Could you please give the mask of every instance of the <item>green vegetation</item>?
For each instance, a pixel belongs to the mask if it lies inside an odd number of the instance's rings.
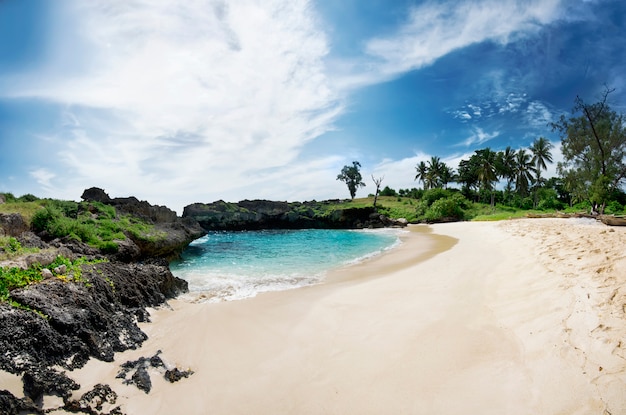
[[[620,185],[626,177],[626,117],[611,110],[607,102],[608,95],[614,90],[606,88],[602,100],[594,104],[586,104],[580,97],[576,97],[576,103],[573,113],[581,115],[568,118],[562,115],[558,122],[552,124],[553,130],[558,131],[561,137],[564,161],[558,164],[558,172],[562,176],[565,188],[570,194],[571,200],[576,202],[585,200],[589,202],[593,210],[603,214],[608,204],[615,200],[615,193],[621,193]]]
[[[25,254],[34,253],[40,250],[36,248],[23,248],[19,241],[13,237],[0,237],[0,260],[7,260],[15,258]]]
[[[357,161],[354,161],[352,166],[344,166],[340,173],[337,177],[337,180],[343,181],[347,186],[349,190],[352,200],[355,197],[358,187],[362,187],[366,186],[362,179],[360,171],[361,164]]]
[[[103,253],[115,253],[118,249],[118,242],[124,240],[129,237],[135,240],[146,241],[154,241],[165,237],[165,233],[155,230],[154,226],[131,215],[118,215],[114,207],[98,202],[78,202],[49,199],[38,199],[30,194],[16,199],[11,193],[4,193],[7,203],[0,204],[0,213],[19,213],[27,222],[33,231],[46,234],[52,238],[59,238],[68,237],[88,244],[93,247],[100,249]],[[0,249],[9,243],[0,239]],[[10,255],[11,250],[4,249],[5,256]]]
[[[86,264],[94,264],[104,262],[104,260],[88,260],[85,258],[80,258],[74,261],[59,255],[51,264],[45,267],[38,263],[25,270],[17,267],[6,267],[0,268],[0,302],[8,302],[12,305],[23,308],[20,304],[15,301],[11,298],[10,293],[13,289],[22,288],[34,283],[39,282],[43,280],[42,269],[47,268],[52,272],[53,276],[64,281],[82,282],[88,285],[88,281],[82,276],[82,266]]]

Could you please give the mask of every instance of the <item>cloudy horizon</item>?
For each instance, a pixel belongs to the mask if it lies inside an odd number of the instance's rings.
[[[571,110],[576,94],[593,103],[607,84],[616,90],[610,103],[622,113],[626,107],[624,4],[613,0],[397,1],[390,7],[386,2],[349,0],[338,2],[306,0],[192,0],[182,3],[165,0],[142,1],[6,0],[0,3],[0,35],[13,41],[0,45],[0,191],[78,200],[84,188],[101,187],[112,197],[134,196],[181,212],[188,203],[246,199],[301,200],[345,198],[348,190],[335,178],[343,166],[358,159],[367,185],[358,195],[372,192],[371,175],[386,177],[382,183],[396,189],[416,187],[414,165],[435,155],[453,166],[479,148],[527,147],[540,135],[552,140],[557,154],[560,142],[547,124]]]

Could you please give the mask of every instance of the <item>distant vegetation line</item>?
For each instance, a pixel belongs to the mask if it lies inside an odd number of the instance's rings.
[[[537,138],[530,147],[514,150],[510,146],[501,151],[494,151],[489,147],[477,150],[467,160],[461,160],[456,171],[436,156],[427,161],[420,161],[415,167],[415,180],[421,183],[421,189],[401,189],[397,191],[387,186],[380,191],[382,179],[373,177],[376,193],[370,195],[375,205],[379,195],[419,200],[415,204],[415,219],[433,221],[455,218],[464,219],[480,216],[474,214],[476,204],[489,204],[493,214],[497,211],[536,210],[540,211],[555,210],[582,211],[593,214],[625,214],[626,196],[622,188],[626,175],[626,118],[609,107],[608,97],[614,90],[607,87],[599,102],[587,105],[580,97],[576,98],[572,117],[561,116],[557,122],[550,123],[549,127],[560,134],[563,160],[557,164],[557,177],[545,178],[544,173],[553,161],[553,144],[544,137]],[[345,182],[353,199],[358,188],[364,185],[359,171],[360,163],[355,160],[351,166],[345,166],[337,179]],[[447,190],[450,183],[456,184],[459,189]],[[505,187],[501,191],[496,188],[499,182]]]

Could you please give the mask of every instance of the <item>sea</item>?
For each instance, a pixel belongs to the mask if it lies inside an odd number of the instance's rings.
[[[382,253],[400,243],[400,234],[407,231],[397,229],[347,230],[308,229],[300,230],[221,231],[212,232],[192,242],[182,254],[181,259],[170,263],[172,273],[188,282],[191,295],[209,302],[230,301],[253,297],[262,292],[286,290],[320,283],[331,269],[358,262]]]

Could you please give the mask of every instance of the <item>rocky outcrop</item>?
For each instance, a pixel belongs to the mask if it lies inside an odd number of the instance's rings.
[[[280,229],[306,229],[310,228],[343,229],[377,228],[395,226],[399,227],[406,226],[406,222],[396,221],[378,213],[374,207],[345,208],[341,209],[334,208],[330,210],[329,205],[336,204],[340,201],[310,202],[295,202],[291,203],[262,200],[246,200],[236,203],[228,203],[220,200],[209,204],[196,203],[185,207],[183,213],[183,218],[191,218],[198,222],[205,230],[237,230]]]
[[[22,376],[26,398],[17,398],[6,391],[0,391],[0,414],[43,413],[40,406],[42,395],[56,395],[63,399],[66,410],[88,413],[103,413],[95,406],[87,401],[103,402],[111,399],[109,386],[100,385],[77,401],[71,401],[71,394],[78,386],[63,369],[70,371],[81,367],[91,358],[112,362],[115,353],[139,347],[147,338],[136,323],[150,320],[146,308],[162,305],[169,299],[188,290],[187,282],[172,275],[167,258],[181,251],[193,240],[206,233],[194,220],[177,218],[173,211],[163,207],[155,207],[134,198],[111,199],[102,192],[92,190],[86,193],[98,201],[115,205],[117,211],[138,217],[153,224],[158,237],[129,239],[122,243],[118,253],[107,257],[97,249],[71,238],[56,239],[47,242],[21,225],[21,216],[3,215],[1,228],[4,234],[15,236],[23,248],[37,248],[41,251],[9,259],[0,266],[26,268],[36,263],[46,266],[52,263],[59,254],[73,260],[82,257],[107,260],[83,265],[80,274],[69,279],[53,277],[65,274],[64,264],[52,273],[49,269],[47,278],[38,283],[10,291],[11,302],[0,302],[0,369]],[[121,413],[117,407],[108,413]]]
[[[139,201],[136,197],[112,198],[102,189],[94,187],[85,190],[81,196],[83,200],[100,202],[114,207],[119,215],[130,215],[153,225],[155,230],[149,235],[141,235],[127,234],[128,240],[120,244],[120,249],[116,255],[116,259],[123,261],[129,261],[153,257],[173,258],[179,255],[190,242],[203,236],[206,232],[195,220],[187,218],[179,218],[174,211],[164,206],[152,205],[145,201]]]

